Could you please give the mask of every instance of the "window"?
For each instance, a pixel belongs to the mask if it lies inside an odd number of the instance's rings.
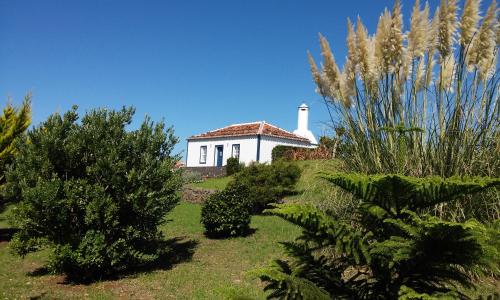
[[[200,159],[199,163],[201,164],[205,164],[206,163],[207,153],[207,146],[201,146],[200,149]]]
[[[232,157],[237,158],[239,161],[240,153],[240,145],[238,144],[233,144],[232,147]]]

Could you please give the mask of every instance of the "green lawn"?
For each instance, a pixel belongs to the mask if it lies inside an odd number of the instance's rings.
[[[192,183],[189,185],[192,187],[208,189],[215,190],[223,190],[230,181],[232,180],[232,176],[228,176],[224,177],[214,178],[209,178],[204,180],[200,182]]]
[[[121,299],[261,299],[265,298],[260,281],[247,275],[248,271],[267,264],[271,260],[283,256],[279,241],[293,240],[299,233],[300,229],[277,217],[269,216],[253,216],[251,226],[256,231],[250,236],[223,240],[208,239],[203,234],[203,228],[199,221],[201,205],[182,202],[165,218],[170,221],[161,226],[167,238],[174,239],[173,250],[171,265],[122,277],[118,279],[99,282],[88,285],[77,285],[65,284],[63,276],[43,274],[40,270],[47,261],[48,251],[33,253],[23,259],[10,254],[4,228],[8,228],[6,212],[0,213],[0,299]],[[339,211],[349,201],[343,193],[317,177],[320,171],[334,171],[339,167],[336,161],[302,161],[297,163],[302,170],[302,176],[297,186],[300,193],[285,200],[295,202],[310,203]],[[201,183],[191,184],[192,186],[213,189],[223,189],[232,178],[227,177],[207,180]],[[486,279],[480,283],[480,292],[499,290],[498,281]]]
[[[253,216],[251,227],[256,230],[251,236],[222,240],[207,239],[203,234],[203,229],[199,221],[201,205],[182,202],[167,216],[169,222],[162,226],[167,238],[178,238],[175,254],[182,258],[170,268],[159,269],[127,276],[117,280],[111,280],[85,285],[77,285],[63,284],[63,276],[49,275],[36,275],[32,273],[43,266],[47,259],[48,251],[43,251],[28,255],[24,260],[9,253],[8,242],[0,242],[0,299],[24,299],[35,298],[39,299],[68,298],[113,299],[117,298],[166,299],[232,299],[238,296],[246,296],[250,299],[261,299],[265,297],[260,281],[252,278],[246,274],[249,270],[265,265],[272,259],[283,256],[279,241],[291,240],[299,234],[298,228],[276,217],[266,216]],[[1,227],[5,228],[6,223],[2,221],[4,214],[0,214]]]

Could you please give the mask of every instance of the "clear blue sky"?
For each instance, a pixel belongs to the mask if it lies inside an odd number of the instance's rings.
[[[310,105],[310,128],[318,137],[323,131],[321,122],[328,120],[328,114],[319,96],[315,94],[306,57],[308,48],[317,58],[319,53],[317,33],[321,32],[329,39],[337,59],[342,63],[345,53],[346,18],[355,19],[358,13],[372,33],[375,29],[379,15],[386,6],[392,7],[393,1],[371,0],[331,1],[189,1],[138,1],[110,0],[52,1],[0,0],[0,93],[3,104],[9,96],[18,104],[29,90],[33,93],[33,123],[38,124],[54,112],[64,112],[76,103],[82,111],[97,107],[119,108],[124,105],[133,105],[137,108],[136,123],[142,120],[145,114],[174,126],[181,143],[176,149],[179,153],[185,149],[185,137],[234,123],[265,120],[289,130],[296,129],[296,108],[302,101]],[[407,20],[413,1],[403,1],[404,11]],[[434,9],[439,1],[434,0],[429,2]]]

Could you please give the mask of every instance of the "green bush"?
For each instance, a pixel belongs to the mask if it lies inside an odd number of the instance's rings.
[[[176,141],[172,128],[165,128],[163,123],[154,124],[147,117],[137,130],[127,132],[126,128],[131,122],[135,111],[131,107],[117,111],[99,109],[88,112],[79,123],[76,107],[74,108],[63,115],[54,114],[45,122],[29,131],[27,135],[27,143],[20,143],[19,151],[13,166],[7,173],[7,190],[11,197],[22,200],[13,214],[20,231],[14,235],[11,245],[14,251],[23,256],[42,247],[49,247],[54,251],[49,265],[53,271],[65,273],[74,280],[90,280],[153,261],[166,250],[159,247],[163,236],[157,226],[163,222],[165,214],[175,206],[179,199],[176,193],[182,181],[178,172],[173,169],[178,157],[171,154]]]
[[[249,192],[246,186],[238,184],[233,184],[224,190],[210,196],[204,204],[201,213],[201,223],[204,225],[207,235],[213,237],[223,237],[243,235],[249,231],[249,227],[251,215],[251,206],[247,196]]]
[[[237,173],[241,171],[245,166],[243,163],[239,163],[239,159],[235,157],[232,157],[227,159],[226,170],[226,175],[229,176]]]
[[[288,160],[287,152],[293,151],[300,148],[296,147],[282,145],[277,145],[279,146],[275,146],[272,151],[272,161],[274,162],[281,159]]]
[[[340,220],[314,207],[294,204],[281,205],[269,211],[301,227],[304,232],[294,242],[284,243],[285,249],[292,259],[287,261],[278,260],[272,266],[255,271],[256,275],[269,284],[265,290],[272,290],[269,298],[293,299],[468,299],[460,292],[460,287],[471,288],[473,279],[476,275],[499,274],[500,252],[498,245],[498,228],[489,228],[473,219],[463,223],[449,222],[419,212],[435,205],[450,202],[463,195],[478,193],[490,187],[500,185],[500,178],[454,178],[442,179],[438,177],[416,178],[394,175],[324,174],[327,181],[348,191],[361,201],[350,220]],[[287,295],[303,295],[293,297]]]
[[[270,165],[264,164],[252,164],[237,174],[234,179],[228,186],[235,185],[242,185],[247,187],[248,192],[247,197],[251,204],[255,213],[260,213],[270,203],[276,203],[285,196],[295,193],[295,186],[300,177],[301,173],[300,169],[294,164],[282,161],[277,161]]]

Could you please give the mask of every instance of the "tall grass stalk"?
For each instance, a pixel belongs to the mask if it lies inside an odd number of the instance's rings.
[[[493,1],[484,16],[480,15],[479,0],[467,0],[461,18],[457,14],[458,8],[455,0],[443,0],[431,19],[428,5],[423,7],[416,1],[407,33],[404,28],[400,4],[397,0],[392,11],[385,10],[380,17],[376,32],[370,36],[359,18],[355,27],[349,20],[347,44],[348,52],[342,72],[336,64],[328,42],[324,36],[319,35],[323,61],[319,69],[309,53],[309,59],[317,91],[337,114],[345,129],[350,151],[344,154],[346,163],[353,171],[368,173],[396,173],[414,176],[437,175],[443,176],[464,175],[499,176],[500,166],[499,96],[498,53],[498,29],[497,3]],[[499,197],[495,194],[487,206],[488,219],[500,219]]]

